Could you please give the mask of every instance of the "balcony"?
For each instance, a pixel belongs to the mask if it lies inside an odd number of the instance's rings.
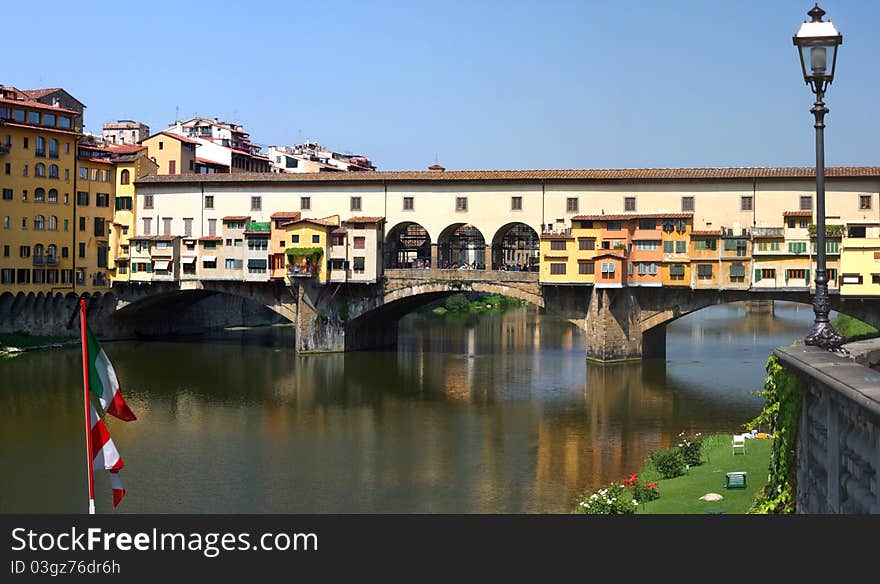
[[[0,154],[7,154],[9,153],[11,149],[11,145],[9,144],[0,144]]]
[[[58,264],[58,260],[57,256],[52,255],[48,255],[46,256],[45,257],[45,262],[47,266],[57,266]]]
[[[317,267],[313,266],[288,266],[287,273],[288,277],[293,278],[309,278],[317,276]]]
[[[45,256],[41,255],[34,255],[33,258],[33,265],[36,266],[41,266],[45,265]]]
[[[752,236],[756,238],[782,238],[784,235],[784,228],[780,227],[753,227],[751,230]]]

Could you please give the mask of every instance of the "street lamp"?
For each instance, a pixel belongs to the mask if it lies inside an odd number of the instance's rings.
[[[817,265],[815,277],[816,290],[813,303],[815,316],[813,327],[805,338],[805,343],[830,350],[839,350],[844,338],[834,329],[829,320],[828,280],[826,266],[824,131],[824,117],[829,111],[824,102],[824,93],[833,80],[838,47],[842,44],[842,36],[830,21],[822,21],[825,12],[816,4],[807,14],[813,19],[802,24],[793,41],[798,50],[804,79],[817,97],[811,111],[815,117],[816,143],[816,231]]]

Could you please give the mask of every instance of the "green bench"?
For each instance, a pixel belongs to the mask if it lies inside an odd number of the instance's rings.
[[[730,472],[726,473],[725,488],[728,489],[746,489],[746,472],[741,471],[739,472]]]

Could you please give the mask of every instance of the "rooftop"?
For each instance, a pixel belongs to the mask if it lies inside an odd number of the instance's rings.
[[[281,183],[380,182],[391,181],[402,182],[513,181],[609,181],[632,180],[701,180],[765,178],[772,179],[795,179],[815,177],[815,167],[731,167],[727,168],[667,168],[523,170],[429,171],[368,171],[353,173],[248,173],[192,175],[152,175],[139,180],[138,184],[184,183]],[[880,166],[826,167],[826,178],[880,178]]]

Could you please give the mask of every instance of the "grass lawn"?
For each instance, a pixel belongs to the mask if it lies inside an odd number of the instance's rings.
[[[24,332],[16,332],[12,333],[0,333],[0,348],[9,347],[24,348],[67,342],[75,339],[75,337],[51,336],[44,336],[34,335]]]
[[[878,336],[878,329],[864,322],[849,316],[843,314],[839,314],[832,324],[845,338],[847,342],[873,338]]]
[[[721,510],[728,514],[746,514],[759,490],[767,481],[772,439],[746,439],[746,455],[732,453],[732,435],[716,435],[705,438],[702,454],[703,464],[689,469],[685,475],[671,479],[662,479],[648,462],[640,475],[640,480],[644,482],[659,480],[660,498],[639,506],[638,513],[659,514],[701,514]],[[747,471],[747,489],[725,489],[725,472]],[[722,501],[708,502],[698,499],[707,493],[717,493],[724,497]]]

